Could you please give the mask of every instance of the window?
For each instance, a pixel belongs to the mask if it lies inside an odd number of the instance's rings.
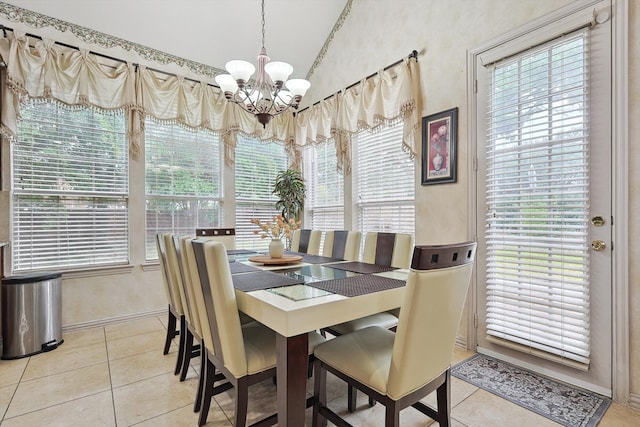
[[[274,183],[278,172],[287,169],[288,162],[286,153],[281,145],[273,143],[264,143],[254,138],[239,136],[236,152],[235,174],[236,210],[236,244],[238,248],[255,249],[266,249],[269,243],[252,233],[257,227],[249,222],[251,218],[258,218],[263,220],[269,219],[278,214],[275,208],[276,198],[272,193]]]
[[[326,143],[318,146],[312,146],[306,149],[304,153],[305,162],[304,166],[305,180],[307,187],[307,198],[305,208],[307,228],[322,230],[339,230],[344,229],[344,177],[337,170],[337,162],[335,144],[331,143]]]
[[[69,109],[55,103],[38,101],[21,106],[17,140],[13,147],[12,214],[12,272],[114,265],[128,263],[128,146],[126,140],[124,113],[84,108]]]
[[[356,137],[355,165],[354,169],[354,222],[354,228],[364,233],[368,231],[414,233],[415,225],[415,163],[401,147],[403,127],[402,122],[389,126],[385,126],[373,132],[361,131]]]
[[[221,223],[222,181],[222,172],[223,164],[220,137],[206,132],[189,130],[177,125],[157,123],[148,119],[145,126],[146,202],[146,259],[158,259],[154,236],[159,232],[169,232],[179,235],[194,235],[196,228],[219,227]]]
[[[571,35],[558,39],[489,67],[486,166],[486,196],[487,212],[485,237],[487,248],[486,284],[487,288],[487,335],[500,341],[505,340],[540,351],[585,364],[589,364],[590,344],[589,308],[590,304],[589,269],[589,146],[588,31],[582,30]]]

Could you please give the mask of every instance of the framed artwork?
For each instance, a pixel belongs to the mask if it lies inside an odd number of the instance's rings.
[[[445,183],[453,183],[457,181],[456,173],[457,157],[456,153],[457,143],[457,125],[458,107],[431,115],[422,118],[422,186],[427,185]]]

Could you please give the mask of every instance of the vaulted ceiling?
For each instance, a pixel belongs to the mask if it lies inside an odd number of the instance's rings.
[[[262,43],[261,22],[261,0],[23,0],[4,0],[9,4],[120,38],[167,53],[221,69],[229,59],[243,59],[255,64]],[[265,46],[271,59],[290,63],[295,69],[292,77],[305,78],[343,12],[350,0],[265,0]]]

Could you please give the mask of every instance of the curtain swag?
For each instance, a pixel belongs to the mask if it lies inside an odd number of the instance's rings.
[[[420,123],[418,104],[418,83],[419,79],[417,61],[413,58],[406,58],[400,64],[387,70],[378,72],[376,76],[364,80],[350,88],[341,91],[298,114],[296,124],[296,141],[301,146],[321,143],[330,140],[334,141],[338,158],[338,170],[346,175],[351,173],[351,137],[364,128],[374,132],[382,125],[402,121],[404,129],[403,134],[402,147],[412,159],[418,153],[416,140]]]
[[[106,60],[83,49],[79,50],[57,44],[51,40],[35,40],[16,30],[0,40],[0,54],[7,66],[5,84],[2,90],[2,113],[0,117],[0,132],[11,141],[16,137],[20,103],[33,99],[51,100],[70,107],[87,107],[116,111],[126,111],[128,128],[127,135],[132,158],[139,157],[146,119],[177,124],[190,129],[207,131],[221,135],[225,150],[225,161],[229,166],[234,163],[238,134],[283,144],[293,168],[301,168],[301,150],[304,145],[334,140],[337,149],[339,170],[349,175],[351,167],[350,145],[352,136],[361,129],[375,129],[381,125],[399,120],[404,121],[403,149],[413,156],[417,153],[415,136],[419,121],[416,105],[417,93],[417,61],[407,59],[400,64],[335,95],[295,116],[289,111],[275,117],[264,130],[254,117],[226,99],[219,89],[204,83],[195,83],[180,76],[165,75],[142,66]]]

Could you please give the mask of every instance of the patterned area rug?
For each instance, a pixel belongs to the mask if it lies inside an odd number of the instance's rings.
[[[575,388],[538,375],[482,354],[477,354],[472,357],[452,367],[452,375],[563,425],[571,427],[593,427],[597,425],[611,403],[610,399],[591,392]]]

